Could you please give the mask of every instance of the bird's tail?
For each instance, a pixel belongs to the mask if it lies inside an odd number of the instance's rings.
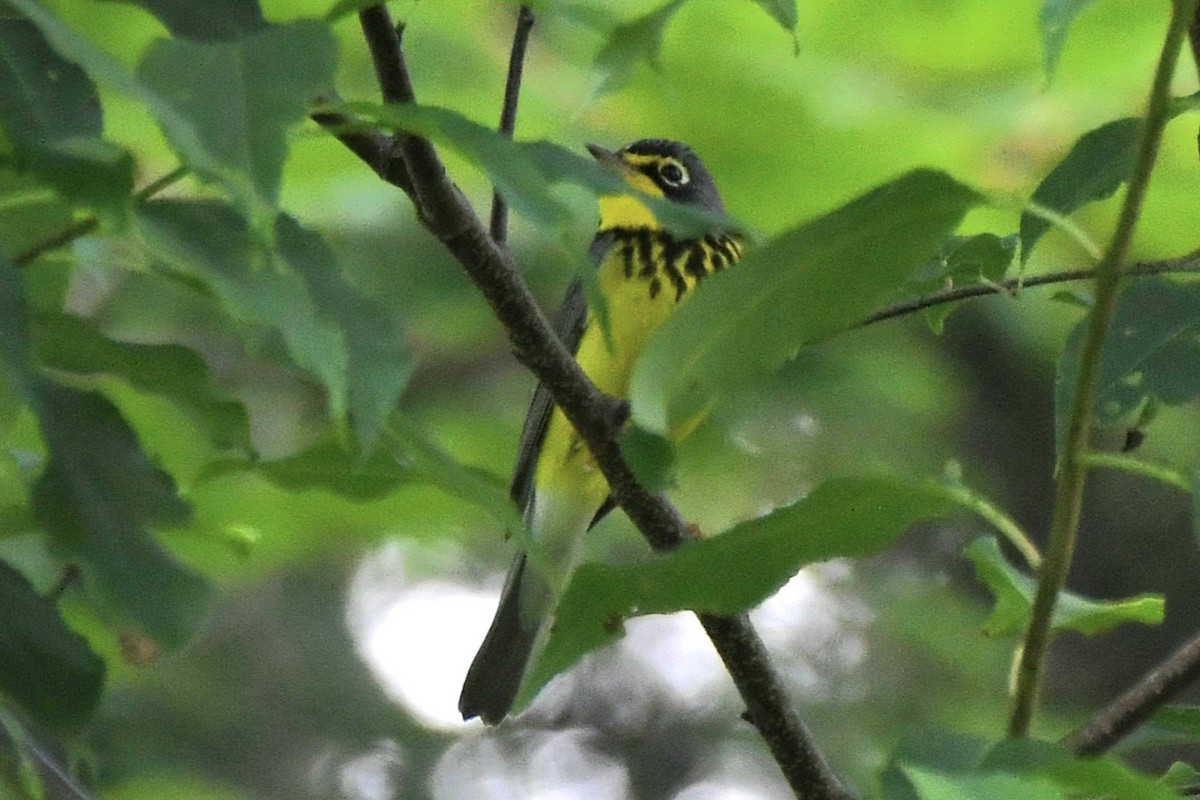
[[[543,576],[533,569],[526,569],[526,556],[522,553],[517,555],[507,577],[497,612],[481,646],[468,671],[460,697],[458,707],[465,721],[478,715],[488,725],[498,724],[509,712],[520,687],[542,623],[551,605],[553,592]]]

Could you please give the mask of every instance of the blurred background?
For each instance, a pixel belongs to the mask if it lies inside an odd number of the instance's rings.
[[[634,619],[622,644],[596,653],[550,686],[522,718],[492,730],[459,721],[455,705],[464,671],[489,622],[511,552],[489,516],[432,488],[411,487],[360,503],[325,492],[286,492],[247,474],[199,480],[212,446],[165,402],[115,386],[120,405],[196,507],[196,531],[167,535],[168,544],[217,582],[221,600],[202,636],[183,652],[140,666],[109,644],[110,682],[98,717],[82,748],[105,798],[338,798],[730,800],[789,796],[697,623],[688,616]],[[539,8],[527,64],[516,137],[615,147],[644,136],[686,140],[708,163],[732,215],[769,237],[918,165],[940,168],[999,199],[968,217],[964,232],[1015,233],[1021,202],[1084,131],[1141,111],[1170,9],[1167,0],[1101,0],[1073,25],[1052,82],[1043,70],[1038,0],[802,0],[795,41],[755,3],[688,0],[667,23],[657,64],[611,70],[594,62],[611,29],[663,4],[594,0]],[[970,302],[935,336],[920,317],[886,322],[807,350],[775,377],[725,404],[681,449],[675,500],[687,518],[711,533],[798,497],[829,476],[883,471],[933,477],[957,462],[967,485],[989,496],[1040,541],[1052,502],[1054,361],[1080,310],[1051,298],[1063,286]],[[987,529],[970,519],[915,529],[889,554],[865,561],[832,563],[803,572],[754,614],[800,709],[837,771],[864,792],[901,734],[930,723],[991,737],[1003,732],[1011,645],[982,636],[989,605],[959,550]],[[285,177],[283,207],[330,240],[358,287],[401,313],[418,365],[400,408],[455,457],[506,481],[533,382],[514,361],[499,327],[460,270],[417,225],[409,203],[311,123],[296,134]],[[1157,628],[1124,628],[1099,640],[1065,637],[1054,649],[1041,734],[1063,733],[1197,627],[1197,558],[1186,495],[1127,475],[1098,473],[1091,482],[1072,589],[1105,599],[1149,591],[1167,594],[1167,621]],[[491,125],[497,120],[516,5],[475,0],[394,3],[419,99]],[[1171,123],[1135,244],[1135,260],[1173,257],[1196,248],[1196,121],[1187,115]],[[322,409],[311,388],[247,362],[250,419],[264,454],[285,454],[313,440]],[[596,216],[591,198],[565,190],[577,220],[569,231],[540,231],[514,217],[511,244],[538,297],[551,309],[571,278],[570,253],[586,250]],[[63,0],[49,4],[107,53],[131,65],[163,29],[134,5]],[[103,87],[108,137],[139,154],[140,184],[176,166],[153,123],[129,101]],[[104,246],[84,241],[77,294],[110,331],[163,322],[133,295],[86,280],[103,274]],[[1200,417],[1189,407],[1165,411],[1149,430],[1142,456],[1184,470],[1200,461]],[[346,99],[377,99],[372,70],[354,16],[341,20],[339,89]],[[596,558],[636,560],[646,549],[622,515],[614,513],[591,537]],[[1049,233],[1027,267],[1029,274],[1088,266],[1087,255],[1060,233]],[[324,15],[332,0],[262,0],[270,20]],[[1117,206],[1110,200],[1080,212],[1079,225],[1104,242]],[[490,191],[483,177],[449,156],[458,183],[485,210]],[[1176,93],[1195,91],[1195,69],[1184,56]]]

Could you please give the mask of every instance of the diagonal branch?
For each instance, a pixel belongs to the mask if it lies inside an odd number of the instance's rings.
[[[1066,738],[1064,743],[1078,756],[1097,756],[1103,754],[1149,719],[1154,713],[1200,676],[1200,633],[1196,633],[1169,656],[1149,671],[1133,685]]]
[[[412,196],[423,224],[460,262],[504,326],[518,358],[535,374],[584,440],[610,485],[612,495],[655,549],[673,549],[689,537],[687,526],[676,508],[661,495],[649,492],[638,482],[616,443],[616,436],[626,415],[625,404],[600,394],[556,336],[525,285],[510,255],[496,243],[449,178],[430,143],[415,136],[397,136],[397,150],[407,167]],[[761,641],[745,617],[726,618],[702,615],[702,620],[748,707],[755,723],[798,798],[809,800],[847,800],[851,797],[817,751],[809,733],[786,700],[781,680],[767,656]],[[359,13],[386,98],[396,101],[411,102],[412,90],[400,45],[385,8],[376,5]]]

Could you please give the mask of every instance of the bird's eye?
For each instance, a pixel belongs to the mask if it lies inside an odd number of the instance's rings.
[[[685,168],[677,162],[673,161],[668,161],[659,166],[659,175],[664,183],[670,187],[678,187],[687,184],[689,180],[688,174]]]

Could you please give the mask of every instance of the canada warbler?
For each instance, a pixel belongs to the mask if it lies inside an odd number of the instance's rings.
[[[616,170],[630,187],[628,192],[599,198],[600,224],[589,253],[598,269],[598,283],[609,310],[608,336],[588,311],[579,281],[570,288],[557,319],[557,333],[598,389],[614,397],[626,396],[635,359],[650,338],[703,278],[739,260],[741,245],[733,235],[721,231],[692,237],[676,236],[661,224],[643,197],[661,198],[723,217],[725,210],[709,171],[687,145],[671,141],[646,138],[614,152],[590,144],[587,148],[599,162]],[[523,513],[533,544],[541,550],[551,575],[532,568],[523,552],[517,555],[506,580],[496,616],[468,672],[458,705],[465,720],[477,716],[492,725],[506,717],[519,689],[532,652],[546,632],[557,594],[563,589],[578,560],[583,534],[612,508],[608,486],[582,440],[541,385],[535,391],[520,441],[511,494]]]

